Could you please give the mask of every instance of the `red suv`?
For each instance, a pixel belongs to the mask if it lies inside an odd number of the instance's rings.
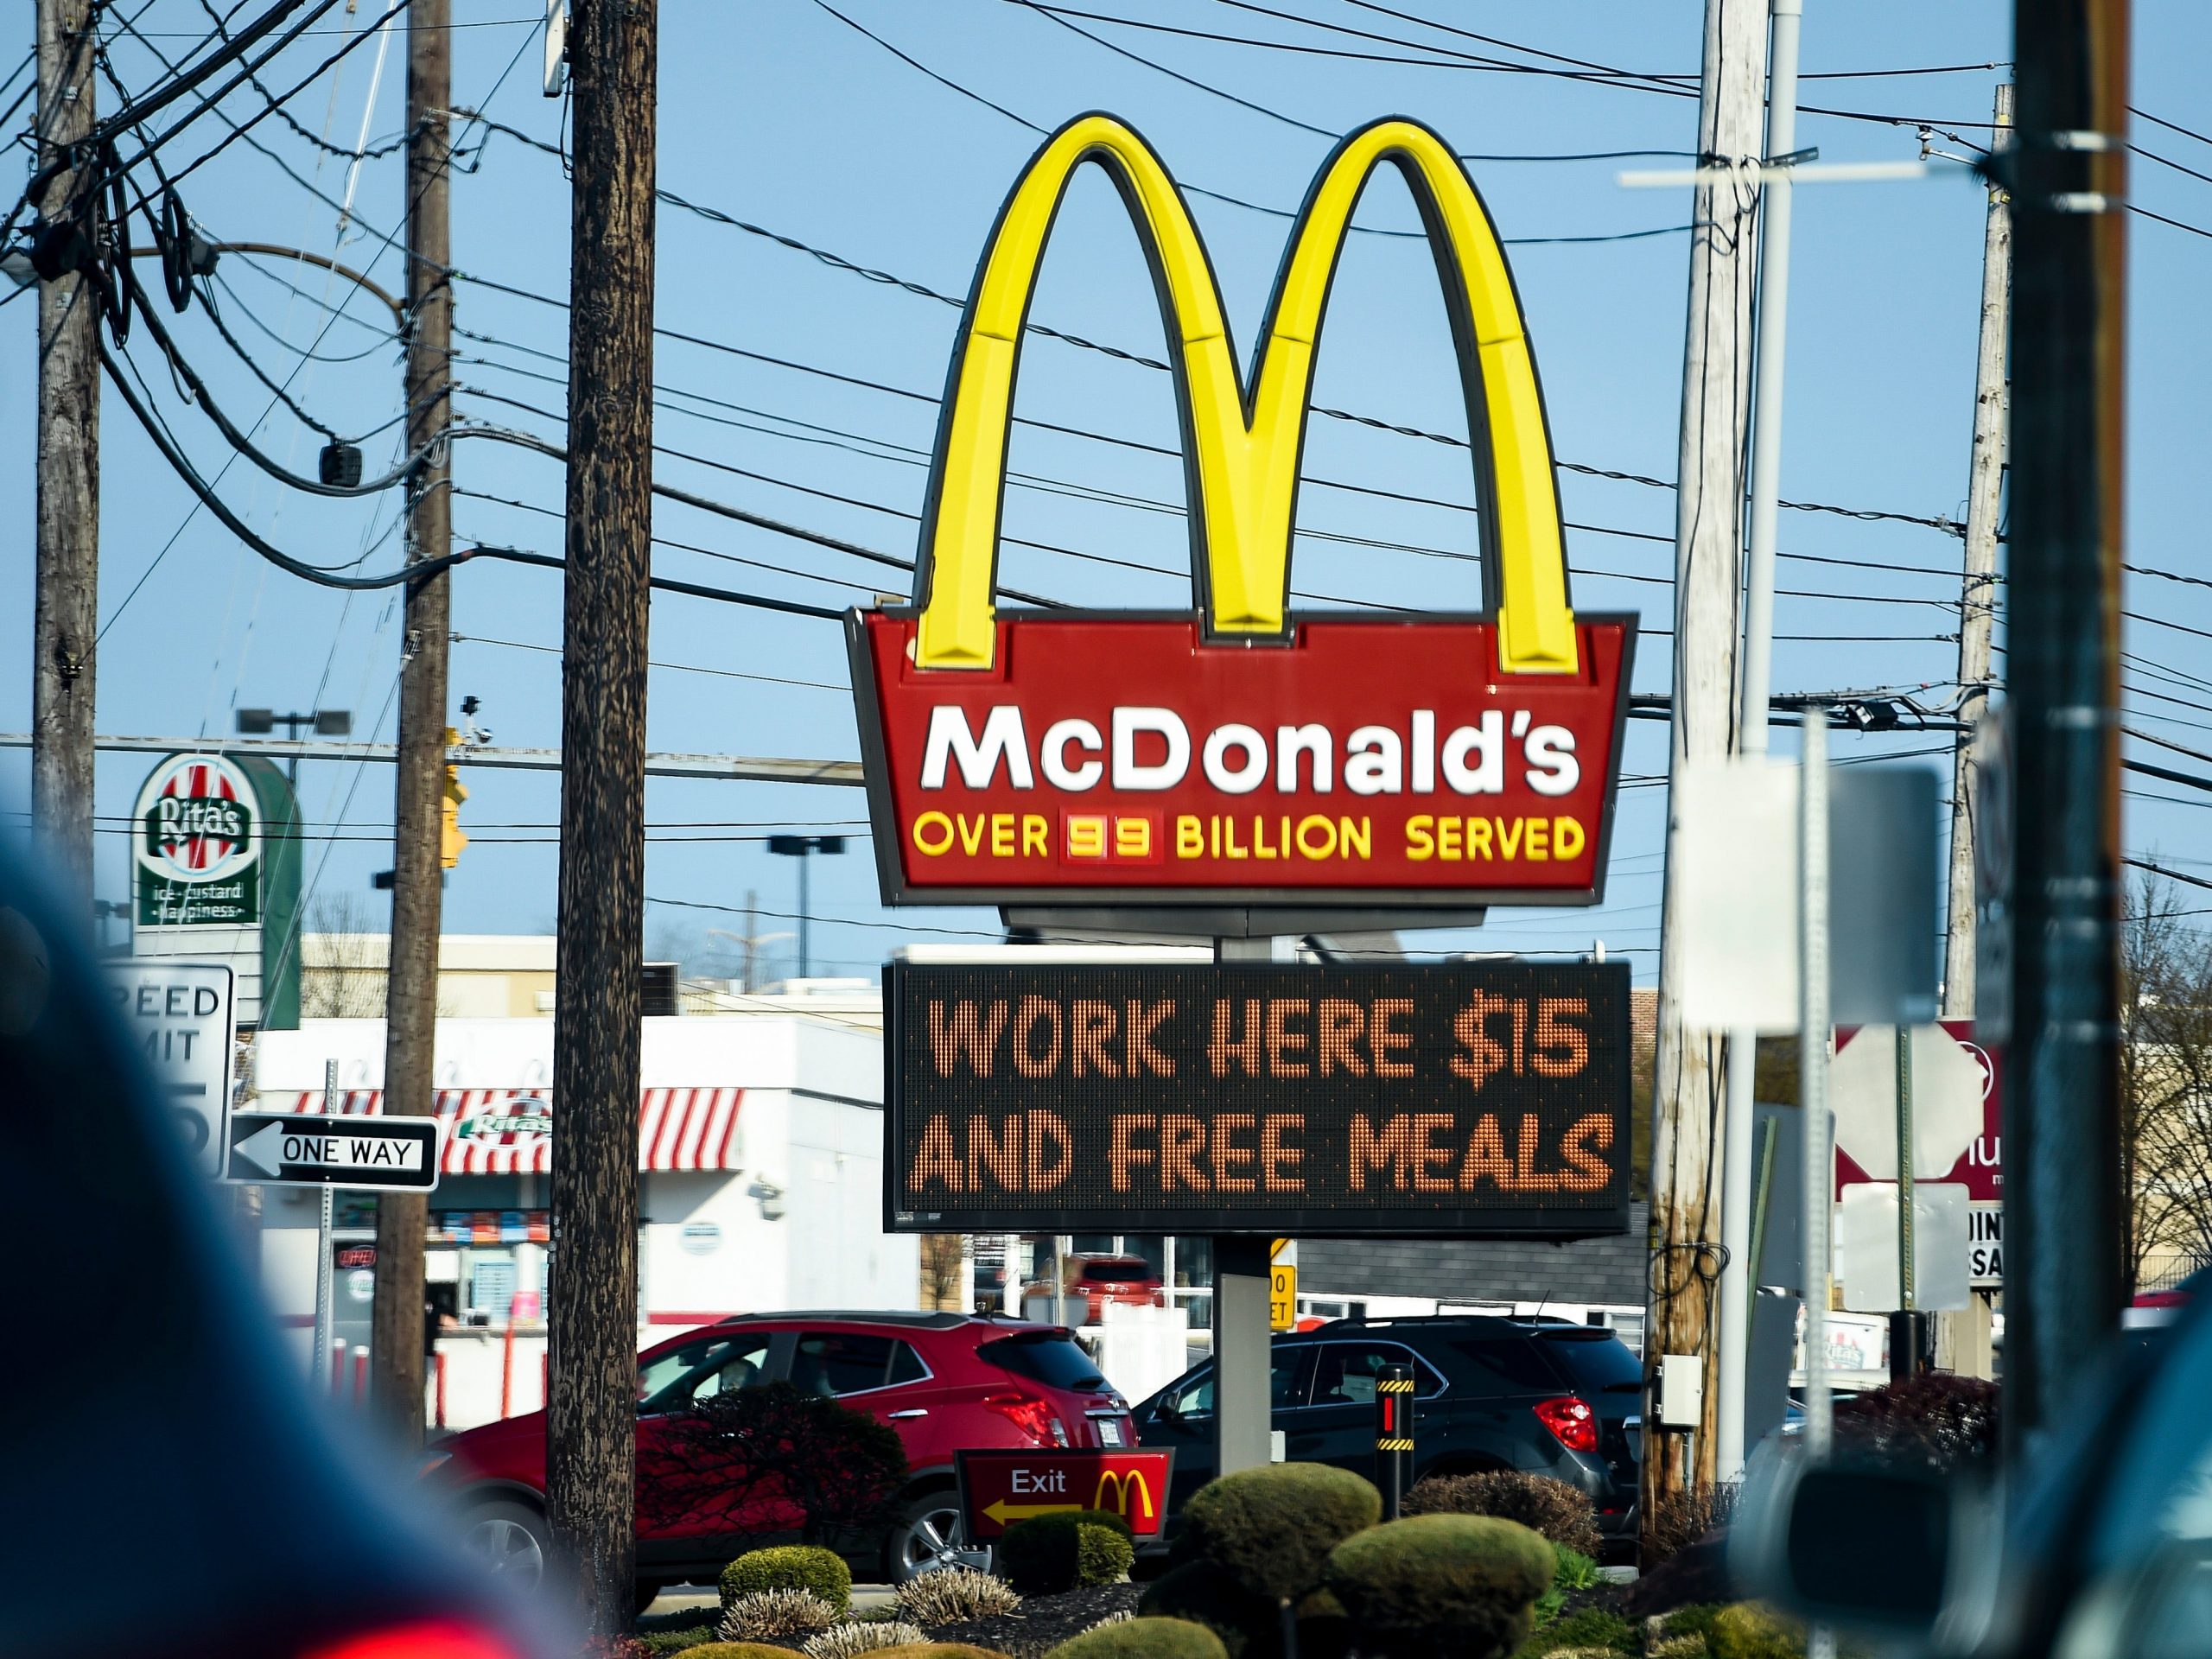
[[[1065,1316],[1072,1325],[1100,1324],[1104,1306],[1109,1302],[1149,1306],[1165,1306],[1164,1281],[1142,1257],[1101,1253],[1069,1255],[1064,1257]],[[1024,1287],[1025,1310],[1033,1309],[1041,1297],[1048,1306],[1053,1293],[1049,1277]]]
[[[966,1544],[955,1487],[953,1452],[961,1449],[1134,1445],[1129,1407],[1065,1328],[957,1314],[831,1312],[745,1315],[663,1342],[639,1355],[638,1570],[641,1605],[666,1584],[709,1581],[737,1554],[797,1534],[797,1511],[761,1514],[757,1529],[698,1531],[699,1521],[657,1521],[648,1482],[672,1421],[697,1401],[719,1392],[779,1380],[847,1402],[898,1430],[911,1470],[896,1521],[877,1548],[853,1552],[857,1571],[895,1584],[941,1564],[989,1565],[989,1547]],[[501,1576],[531,1589],[543,1574],[546,1557],[544,1414],[538,1411],[466,1431],[438,1444],[427,1472],[461,1503],[470,1548]]]

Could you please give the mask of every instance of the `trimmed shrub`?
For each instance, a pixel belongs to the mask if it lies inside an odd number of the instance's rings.
[[[926,1634],[914,1624],[895,1621],[851,1622],[836,1625],[807,1640],[803,1649],[810,1659],[856,1659],[857,1656],[889,1648],[912,1646],[926,1643]]]
[[[1010,1656],[999,1650],[970,1644],[925,1642],[876,1650],[876,1659],[1013,1659]]]
[[[1126,1520],[1116,1514],[1096,1510],[1066,1510],[1031,1517],[1009,1527],[999,1544],[998,1562],[1016,1589],[1023,1594],[1053,1594],[1070,1589],[1081,1583],[1116,1581],[1127,1572],[1133,1555],[1132,1532]],[[1131,1552],[1111,1578],[1098,1581],[1084,1578],[1083,1533],[1087,1529],[1109,1531]],[[1093,1564],[1103,1562],[1099,1546],[1092,1547]]]
[[[1834,1433],[1839,1449],[1854,1451],[1885,1462],[1903,1463],[1942,1473],[1986,1464],[1997,1450],[2000,1389],[1994,1382],[1944,1373],[1926,1373],[1879,1388],[1834,1406]]]
[[[715,1641],[685,1650],[696,1659],[790,1659],[791,1649],[747,1641]]]
[[[1380,1495],[1371,1484],[1352,1472],[1325,1465],[1286,1462],[1244,1470],[1211,1481],[1193,1496],[1184,1510],[1184,1527],[1173,1550],[1178,1561],[1202,1561],[1230,1576],[1244,1590],[1271,1600],[1299,1598],[1320,1585],[1332,1549],[1353,1535],[1376,1525],[1382,1511]]]
[[[1599,1608],[1586,1607],[1557,1619],[1541,1630],[1519,1650],[1522,1659],[1532,1659],[1535,1656],[1586,1650],[1629,1654],[1637,1654],[1642,1645],[1634,1626],[1620,1617]]]
[[[1694,1634],[1701,1639],[1708,1636],[1721,1609],[1718,1604],[1696,1604],[1681,1607],[1663,1616],[1661,1626],[1669,1638]]]
[[[645,1650],[655,1659],[711,1643],[715,1635],[710,1626],[702,1624],[679,1629],[665,1629],[645,1633],[636,1638]]]
[[[1592,1499],[1575,1487],[1548,1477],[1509,1471],[1496,1471],[1471,1474],[1428,1477],[1416,1483],[1406,1495],[1402,1510],[1406,1516],[1436,1513],[1488,1516],[1517,1522],[1554,1542],[1587,1556],[1596,1556],[1603,1547]]]
[[[1549,1544],[1526,1527],[1493,1517],[1431,1514],[1375,1526],[1343,1541],[1329,1558],[1326,1580],[1352,1620],[1361,1652],[1373,1659],[1491,1659],[1516,1651],[1530,1634],[1533,1604],[1551,1582],[1557,1564]]]
[[[840,1613],[849,1607],[851,1577],[849,1567],[835,1551],[817,1547],[793,1545],[757,1549],[739,1557],[724,1567],[718,1582],[724,1609],[741,1597],[773,1590],[794,1590],[809,1592]]]
[[[1801,1630],[1758,1604],[1740,1602],[1719,1610],[1707,1636],[1707,1648],[1714,1659],[1802,1659],[1806,1648]]]
[[[716,1633],[722,1641],[764,1642],[777,1638],[804,1637],[827,1629],[839,1621],[837,1611],[818,1597],[803,1590],[777,1589],[739,1596],[726,1607]]]
[[[1218,1637],[1206,1626],[1175,1618],[1142,1617],[1096,1626],[1049,1650],[1046,1659],[1227,1659],[1226,1651]]]
[[[1147,1586],[1138,1610],[1141,1616],[1179,1618],[1207,1626],[1220,1638],[1230,1659],[1281,1659],[1281,1626],[1279,1604],[1246,1591],[1205,1562],[1189,1562],[1173,1569]],[[1311,1592],[1294,1604],[1299,1659],[1342,1659],[1351,1645],[1351,1626],[1342,1603],[1325,1587]]]
[[[1646,1659],[1709,1659],[1710,1652],[1705,1637],[1697,1633],[1665,1637],[1646,1646]]]
[[[1012,1612],[1020,1605],[1022,1598],[1009,1584],[992,1574],[963,1567],[924,1573],[899,1587],[897,1593],[898,1610],[914,1623],[924,1625],[947,1624]],[[1114,1535],[1102,1529],[1092,1529],[1103,1535]]]
[[[1077,1582],[1084,1586],[1120,1583],[1128,1578],[1135,1560],[1133,1540],[1109,1528],[1086,1524],[1077,1529]]]

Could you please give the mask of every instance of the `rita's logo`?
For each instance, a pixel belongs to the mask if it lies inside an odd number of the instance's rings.
[[[170,880],[194,883],[219,881],[234,874],[253,858],[253,790],[243,772],[225,757],[183,754],[168,760],[149,779],[141,796],[139,861]]]
[[[1039,148],[1004,204],[977,269],[948,384],[924,506],[912,603],[851,617],[850,639],[880,876],[890,902],[1289,903],[1460,910],[1490,901],[1598,902],[1636,623],[1631,616],[1578,616],[1570,601],[1556,474],[1534,357],[1502,244],[1471,180],[1439,135],[1406,118],[1381,119],[1344,138],[1322,168],[1296,219],[1249,373],[1239,367],[1214,269],[1181,194],[1155,151],[1117,118],[1094,112],[1070,121]],[[1117,187],[1147,256],[1168,340],[1185,465],[1193,606],[1183,612],[1002,611],[994,601],[1017,369],[1039,264],[1071,175],[1090,162]],[[1441,283],[1462,384],[1478,499],[1483,609],[1395,613],[1294,611],[1289,587],[1300,473],[1315,365],[1332,277],[1363,190],[1385,163],[1402,174],[1419,207]]]

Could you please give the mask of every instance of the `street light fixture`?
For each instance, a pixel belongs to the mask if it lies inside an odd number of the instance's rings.
[[[285,726],[289,736],[296,741],[303,729],[311,730],[317,737],[340,738],[351,735],[351,712],[344,709],[321,709],[305,713],[277,713],[269,709],[239,709],[235,711],[236,731],[242,735],[267,735],[278,725]],[[296,755],[288,758],[289,780],[296,786],[298,759]]]
[[[810,954],[809,946],[810,867],[812,855],[835,855],[844,854],[846,837],[840,836],[773,835],[768,838],[768,851],[774,855],[797,857],[799,861],[799,914],[798,918],[799,979],[810,978]]]

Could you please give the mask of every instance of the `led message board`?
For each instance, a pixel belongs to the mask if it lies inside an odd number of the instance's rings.
[[[1299,215],[1249,375],[1239,367],[1211,264],[1173,180],[1145,141],[1112,117],[1091,113],[1052,134],[1014,186],[979,264],[940,416],[910,605],[849,613],[849,643],[882,892],[887,902],[1465,910],[1491,903],[1579,905],[1600,901],[1636,631],[1633,616],[1578,614],[1571,606],[1554,464],[1532,350],[1501,242],[1471,181],[1445,141],[1417,122],[1381,119],[1348,136],[1325,162]],[[1173,612],[1001,611],[995,600],[1015,375],[1037,270],[1071,175],[1096,163],[1119,188],[1154,271],[1183,430],[1194,607]],[[1452,331],[1470,435],[1483,602],[1414,612],[1293,610],[1289,584],[1299,477],[1319,330],[1351,213],[1376,169],[1400,172],[1420,207]]]
[[[1122,963],[1025,966],[892,963],[887,974],[887,1224],[895,1231],[1255,1233],[1305,1236],[1474,1235],[1568,1238],[1625,1231],[1629,1207],[1630,982],[1626,964],[1496,963],[1454,964]]]

